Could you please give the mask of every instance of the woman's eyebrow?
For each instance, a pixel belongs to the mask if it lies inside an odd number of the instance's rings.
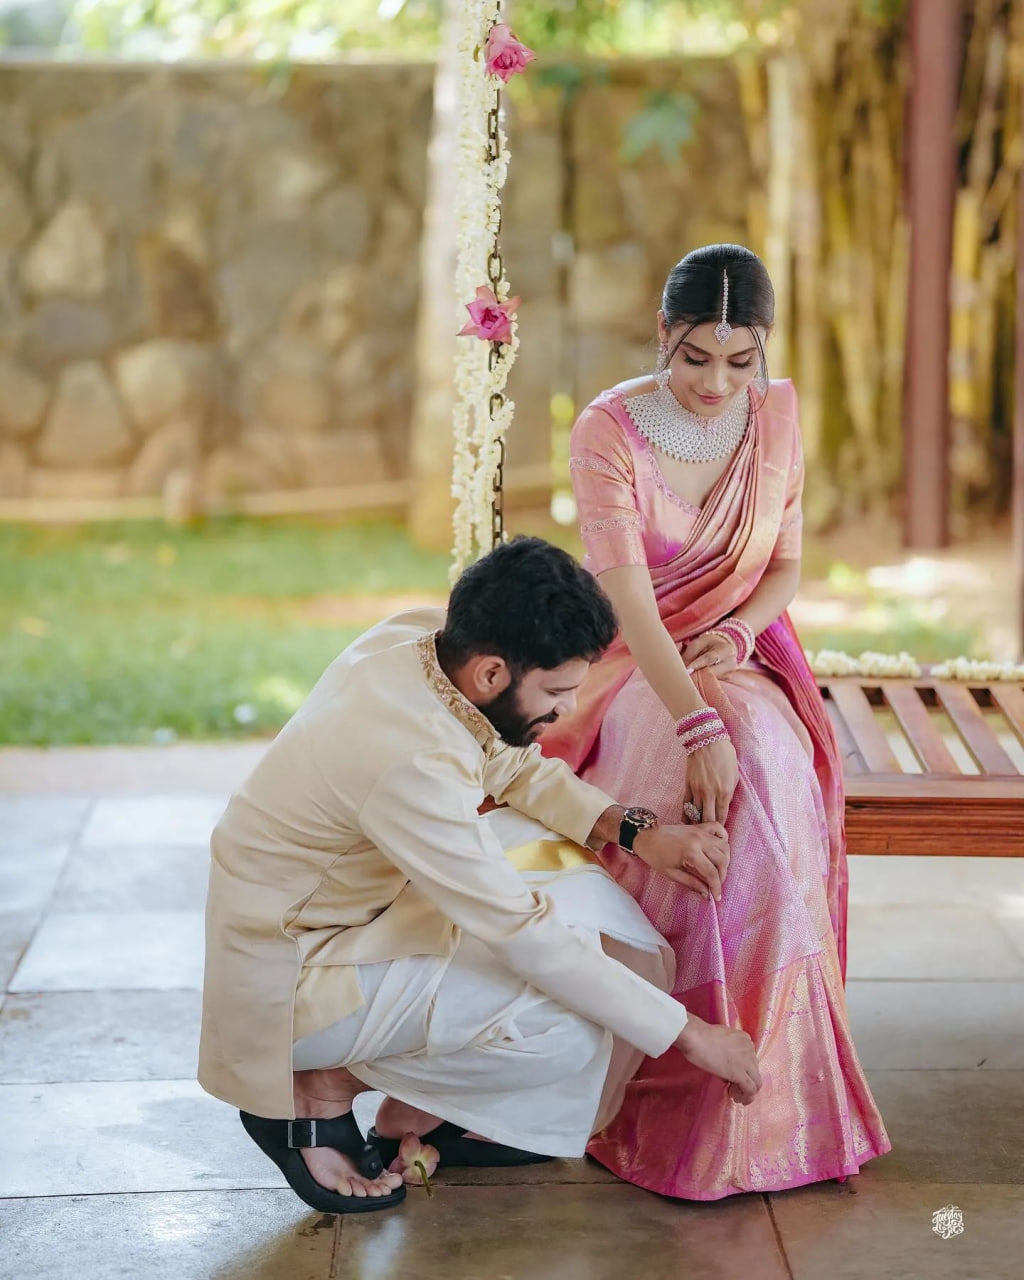
[[[705,356],[710,357],[712,353],[685,339],[680,345],[691,349]],[[735,359],[755,352],[757,348],[753,346],[738,352],[729,353],[729,359]]]

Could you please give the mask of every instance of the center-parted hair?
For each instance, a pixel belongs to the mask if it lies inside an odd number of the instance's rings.
[[[457,666],[480,654],[502,657],[516,677],[536,668],[551,670],[573,659],[597,660],[615,637],[618,627],[612,605],[594,578],[570,554],[541,539],[520,536],[490,552],[463,572],[450,595],[446,624],[439,640],[439,650]]]
[[[770,330],[774,322],[775,300],[771,279],[762,261],[750,249],[734,244],[715,244],[696,249],[679,261],[669,273],[662,293],[662,309],[669,332],[684,324],[686,329],[670,342],[670,357],[692,329],[703,324],[718,324],[723,318],[723,302],[726,301],[724,317],[733,329],[750,328],[754,333],[761,358],[761,375],[767,376],[764,347],[758,329]],[[725,301],[725,281],[728,277],[728,297]]]

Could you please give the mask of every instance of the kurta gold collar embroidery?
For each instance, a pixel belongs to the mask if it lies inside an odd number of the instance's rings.
[[[470,732],[482,746],[497,735],[494,727],[482,712],[466,699],[445,674],[438,661],[436,649],[436,633],[428,633],[416,641],[416,648],[423,673],[431,689],[450,711]]]

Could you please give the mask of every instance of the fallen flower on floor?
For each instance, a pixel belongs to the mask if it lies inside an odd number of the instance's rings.
[[[433,1195],[429,1179],[437,1169],[440,1159],[438,1150],[430,1145],[423,1145],[419,1136],[411,1132],[405,1134],[401,1142],[398,1156],[392,1161],[388,1172],[401,1174],[406,1185],[425,1186],[428,1197]]]

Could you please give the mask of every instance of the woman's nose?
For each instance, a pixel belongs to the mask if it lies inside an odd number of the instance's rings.
[[[708,373],[706,380],[710,394],[723,394],[727,389],[728,381],[726,368],[721,364],[715,363]]]

